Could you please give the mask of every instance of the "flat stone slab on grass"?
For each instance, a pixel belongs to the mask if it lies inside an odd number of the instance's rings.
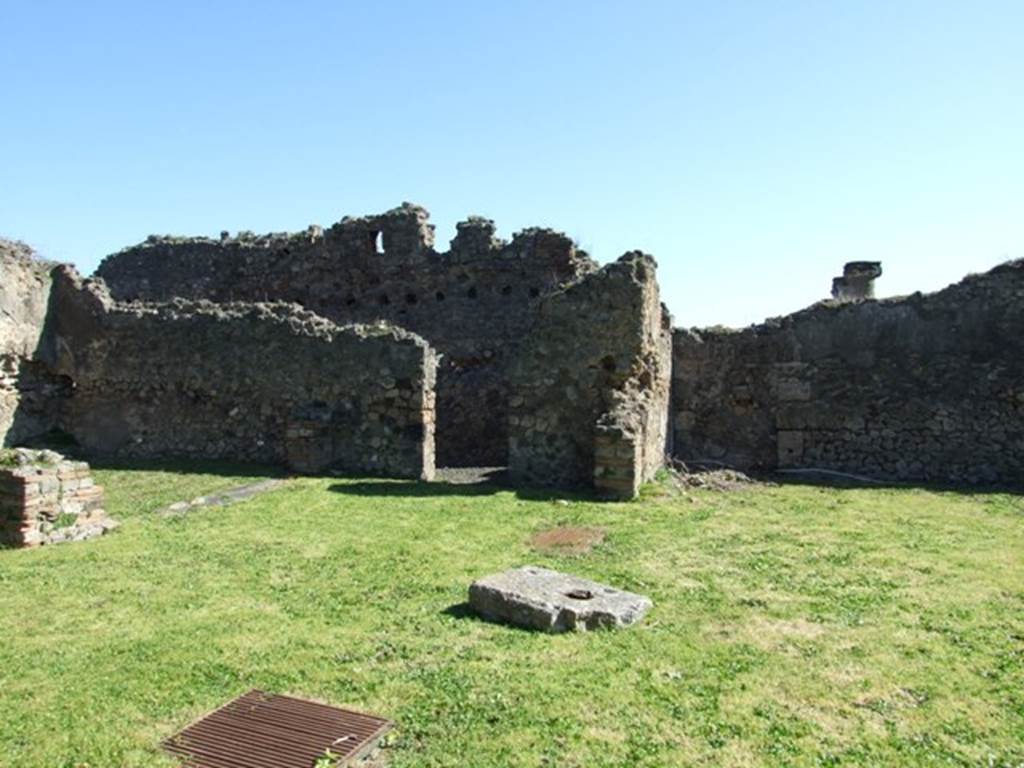
[[[226,506],[243,501],[257,495],[274,489],[281,485],[283,481],[279,479],[270,479],[240,486],[205,496],[201,496],[191,500],[175,502],[160,512],[167,516],[182,515],[193,509],[210,506]]]
[[[478,579],[469,587],[469,602],[473,609],[486,618],[546,632],[585,631],[604,627],[611,628],[624,627],[638,622],[653,605],[649,598],[586,579],[535,566],[525,566]]]

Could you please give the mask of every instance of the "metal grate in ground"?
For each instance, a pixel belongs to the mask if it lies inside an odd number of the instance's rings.
[[[387,719],[305,700],[253,690],[230,702],[164,742],[164,749],[182,760],[186,768],[309,768],[328,751],[341,757],[340,765],[365,753],[394,724]]]

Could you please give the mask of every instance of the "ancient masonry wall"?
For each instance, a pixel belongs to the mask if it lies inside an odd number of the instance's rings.
[[[494,222],[476,216],[461,223],[447,253],[435,252],[433,228],[423,207],[406,204],[382,215],[345,219],[325,230],[313,226],[301,233],[258,236],[247,233],[217,239],[156,237],[106,258],[97,271],[117,300],[167,301],[175,297],[216,301],[292,301],[337,323],[372,323],[382,319],[424,337],[441,355],[437,387],[437,439],[439,463],[446,465],[500,465],[507,461],[508,369],[532,325],[541,297],[597,267],[567,236],[545,229],[522,230],[508,243],[496,238]]]
[[[47,316],[51,282],[50,273],[55,265],[38,259],[29,247],[21,243],[0,239],[0,446],[13,445],[54,428],[58,423],[60,404],[70,391],[70,383],[54,374],[37,358]]]
[[[682,459],[711,459],[743,468],[819,467],[885,478],[979,483],[994,482],[1020,483],[1024,475],[1024,261],[1016,261],[968,278],[938,293],[882,301],[824,302],[809,309],[743,330],[679,330],[675,331],[673,387],[675,454]]]
[[[571,487],[594,487],[608,495],[631,498],[664,462],[668,414],[671,350],[671,319],[660,303],[653,258],[640,253],[630,253],[542,301],[537,324],[514,365],[511,378],[509,467],[512,477],[522,483]]]
[[[32,451],[25,449],[8,449],[0,453],[0,546],[25,547],[81,540],[101,535],[117,525],[103,511],[103,489],[92,481],[88,463],[68,460],[53,451]]]
[[[90,453],[145,457],[183,456],[287,463],[304,472],[334,466],[344,470],[431,479],[434,469],[433,440],[435,353],[425,341],[411,333],[383,325],[342,327],[292,304],[223,304],[178,300],[164,304],[114,304],[101,283],[84,282],[66,268],[56,273],[56,367],[75,381],[74,393],[65,406],[65,424],[79,443]]]

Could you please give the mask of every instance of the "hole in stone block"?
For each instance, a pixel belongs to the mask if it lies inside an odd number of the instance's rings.
[[[445,300],[445,295],[443,292],[439,291],[435,294],[436,301],[440,302]]]
[[[592,591],[583,589],[575,589],[565,593],[566,596],[572,599],[579,600],[591,600],[594,596]]]
[[[467,292],[467,297],[470,299],[477,299],[477,287],[470,287]]]
[[[406,303],[411,305],[415,305],[418,300],[416,294],[410,292],[406,294],[405,299]]]
[[[529,295],[532,299],[538,297],[540,292],[539,288],[535,287],[531,287],[529,290]]]
[[[501,293],[503,296],[507,296],[511,294],[512,290],[512,288],[510,285],[502,286]]]

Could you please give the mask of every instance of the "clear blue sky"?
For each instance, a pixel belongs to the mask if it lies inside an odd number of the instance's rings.
[[[882,2],[567,2],[64,2],[0,0],[0,232],[91,273],[102,256],[153,233],[216,234],[222,229],[289,230],[386,209],[410,199],[429,208],[444,248],[458,220],[476,212],[495,219],[502,237],[534,223],[562,229],[603,262],[637,247],[658,257],[663,296],[680,325],[741,325],[798,309],[828,294],[831,279],[848,259],[883,260],[880,296],[935,289],[1024,252],[1024,2],[886,0]]]

